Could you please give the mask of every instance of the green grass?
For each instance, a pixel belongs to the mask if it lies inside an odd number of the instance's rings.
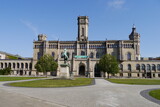
[[[160,100],[160,89],[156,89],[158,90],[153,90],[149,92],[149,95],[159,100]]]
[[[52,79],[42,80],[29,81],[25,82],[20,82],[14,83],[8,84],[12,86],[25,87],[69,87],[76,86],[89,85],[91,84],[93,79],[87,78],[77,78],[74,80],[56,80]]]
[[[88,85],[92,84],[92,80],[94,79],[88,78],[75,78],[75,80],[56,80],[52,79],[40,80],[30,81],[22,82],[10,83],[9,85],[13,86],[22,87],[66,87],[81,86]]]
[[[0,77],[0,81],[9,81],[22,80],[33,79],[44,78],[42,77]]]
[[[138,85],[160,85],[160,78],[159,80],[157,79],[158,80],[154,79],[105,79],[111,82],[121,84],[125,84]]]

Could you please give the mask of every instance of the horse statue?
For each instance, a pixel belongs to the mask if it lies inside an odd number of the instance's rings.
[[[64,58],[64,63],[65,65],[68,59],[67,53],[67,49],[64,49],[64,53],[63,51],[62,57]]]

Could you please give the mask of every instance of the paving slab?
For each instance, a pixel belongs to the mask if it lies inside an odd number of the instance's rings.
[[[4,89],[7,93],[8,92],[16,94],[20,94],[25,97],[25,96],[29,97],[34,98],[41,101],[42,102],[44,101],[49,102],[52,104],[56,104],[60,106],[75,107],[159,107],[159,105],[146,99],[139,94],[143,90],[154,88],[160,88],[160,85],[132,85],[118,84],[112,83],[103,79],[95,79],[95,85],[78,87],[55,88],[34,88],[16,87],[12,87],[4,86],[3,84],[9,82],[0,82],[0,90]],[[1,106],[1,102],[0,100],[0,104]]]

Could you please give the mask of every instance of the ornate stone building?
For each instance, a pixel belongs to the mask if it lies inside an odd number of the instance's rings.
[[[39,58],[45,54],[49,54],[53,56],[58,63],[59,65],[63,63],[62,52],[63,54],[64,49],[67,49],[67,53],[68,57],[69,57],[68,62],[70,65],[70,69],[71,73],[75,76],[85,76],[89,74],[92,77],[100,77],[103,75],[97,66],[97,64],[102,55],[106,54],[110,54],[116,57],[119,62],[120,72],[115,76],[122,77],[156,77],[156,78],[160,77],[160,61],[158,60],[142,60],[140,54],[140,35],[136,32],[136,28],[137,27],[133,26],[130,36],[129,34],[129,40],[118,40],[90,41],[88,39],[88,30],[89,18],[86,16],[79,16],[78,19],[78,33],[77,40],[75,41],[63,41],[55,40],[47,41],[47,36],[43,34],[39,34],[38,36],[38,40],[34,42],[34,48],[33,59],[26,62],[24,60],[24,64],[27,63],[31,66],[27,69],[23,69],[28,67],[29,66],[25,67],[21,65],[21,68],[17,69],[13,69],[14,73],[12,74],[16,74],[16,71],[19,75],[21,69],[21,75],[23,70],[23,75],[37,75],[36,70],[34,66]],[[12,64],[11,62],[11,67],[13,67],[13,63],[19,63],[15,61],[14,60]],[[59,66],[56,74],[58,77],[59,73]],[[5,62],[4,60],[0,60],[1,64]],[[0,65],[0,69],[5,68]],[[20,63],[23,60],[19,60]]]
[[[47,41],[47,36],[43,34],[38,35],[38,41],[34,41],[34,50],[33,61],[33,65],[36,63],[39,58],[45,54],[49,54],[53,56],[57,60],[58,64],[62,64],[63,62],[62,53],[64,49],[68,50],[69,61],[68,62],[70,65],[70,71],[76,76],[84,76],[89,73],[91,77],[98,77],[102,76],[102,74],[99,70],[97,66],[97,64],[101,56],[105,54],[110,54],[116,57],[117,59],[120,63],[120,73],[116,75],[118,76],[125,77],[144,77],[145,75],[149,77],[156,77],[160,76],[160,74],[158,73],[160,69],[158,68],[160,63],[160,61],[144,61],[140,60],[140,36],[136,31],[136,30],[135,26],[133,26],[131,34],[129,36],[129,40],[118,40],[90,41],[88,39],[88,30],[89,18],[86,16],[79,16],[78,19],[78,36],[76,41]],[[59,70],[58,68],[57,75],[59,75]],[[33,67],[33,71],[35,70]]]

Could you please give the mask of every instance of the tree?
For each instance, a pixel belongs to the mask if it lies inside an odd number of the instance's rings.
[[[11,73],[11,68],[9,67],[5,68],[0,70],[0,75],[10,75]]]
[[[118,73],[119,70],[118,63],[115,57],[109,54],[105,54],[107,55],[102,56],[99,62],[100,70],[104,72],[104,77],[106,72],[107,72],[108,76],[109,79],[109,74],[114,74]]]
[[[35,66],[35,67],[38,72],[42,72],[45,73],[46,77],[47,76],[47,72],[49,72],[56,71],[58,66],[57,62],[53,59],[55,58],[50,55],[46,54],[42,56],[37,62]]]

